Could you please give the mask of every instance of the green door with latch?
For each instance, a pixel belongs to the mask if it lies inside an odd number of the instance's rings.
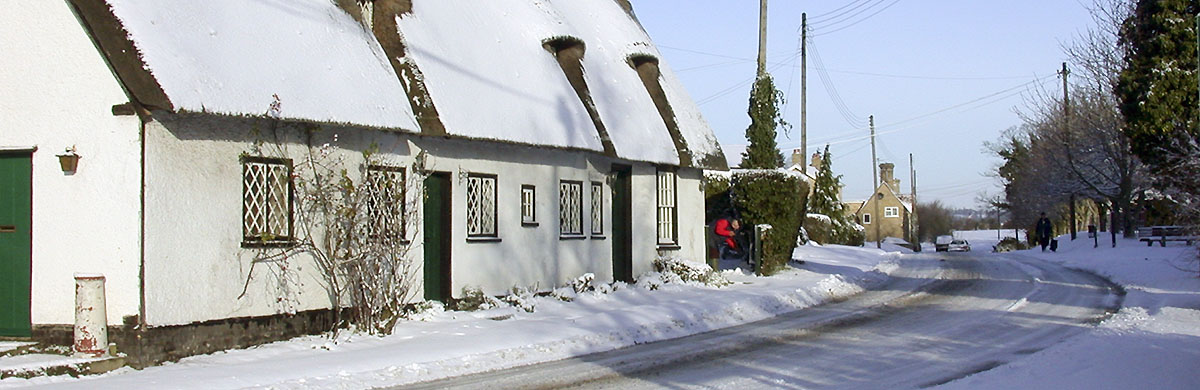
[[[448,173],[438,172],[430,175],[424,180],[423,227],[424,239],[423,243],[424,259],[424,296],[425,300],[446,302],[451,297],[450,284],[450,226],[450,177]]]
[[[32,181],[31,152],[0,152],[0,336],[15,337],[29,337],[31,332],[30,311],[31,262],[31,207]]]
[[[616,179],[611,187],[612,191],[612,252],[613,274],[614,281],[620,281],[628,283],[633,283],[632,244],[632,193],[631,180],[632,166],[614,164],[611,169]]]

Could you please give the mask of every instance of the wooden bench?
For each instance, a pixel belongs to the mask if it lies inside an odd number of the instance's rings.
[[[1140,241],[1146,242],[1148,246],[1152,246],[1157,241],[1161,246],[1165,247],[1168,241],[1179,241],[1184,242],[1190,246],[1196,241],[1200,241],[1200,237],[1189,235],[1183,227],[1179,226],[1151,226],[1147,227],[1142,227],[1138,228],[1138,236]]]

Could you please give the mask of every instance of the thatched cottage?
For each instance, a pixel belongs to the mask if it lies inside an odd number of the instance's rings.
[[[318,161],[336,161],[349,181],[396,184],[404,204],[371,209],[373,231],[412,244],[409,254],[415,263],[411,301],[453,299],[469,286],[497,296],[516,286],[548,289],[590,272],[600,281],[631,281],[662,254],[701,259],[705,252],[701,169],[726,169],[714,135],[635,17],[628,0],[335,0],[162,2],[150,0],[63,0],[14,3],[0,18],[0,38],[6,54],[0,58],[0,238],[0,335],[56,340],[69,337],[73,319],[73,274],[83,272],[105,276],[110,340],[145,363],[326,329],[332,299],[312,256],[266,260],[262,253],[292,245],[305,234],[307,216],[297,215]]]

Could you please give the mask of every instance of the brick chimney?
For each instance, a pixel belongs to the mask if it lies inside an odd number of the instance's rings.
[[[899,180],[894,178],[894,164],[890,163],[882,163],[879,165],[880,171],[880,178],[883,183],[885,183],[891,187],[893,191],[899,191]]]
[[[805,157],[801,153],[801,149],[793,149],[792,153],[791,160],[792,165],[801,165],[802,169],[805,161]]]

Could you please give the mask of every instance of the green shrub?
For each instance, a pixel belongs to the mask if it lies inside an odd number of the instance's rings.
[[[731,182],[731,190],[733,207],[740,211],[747,227],[763,224],[771,225],[762,242],[762,259],[761,272],[767,276],[782,270],[789,260],[796,245],[796,240],[804,221],[807,190],[807,185],[800,177],[776,170],[749,170],[734,172]]]
[[[833,229],[832,221],[826,216],[822,214],[807,214],[805,221],[803,226],[808,235],[809,240],[822,244],[828,244],[832,243]]]
[[[703,180],[703,187],[705,195],[705,211],[706,215],[705,222],[711,222],[718,218],[724,217],[732,214],[733,207],[730,201],[730,180],[728,176],[721,173],[705,173]]]

